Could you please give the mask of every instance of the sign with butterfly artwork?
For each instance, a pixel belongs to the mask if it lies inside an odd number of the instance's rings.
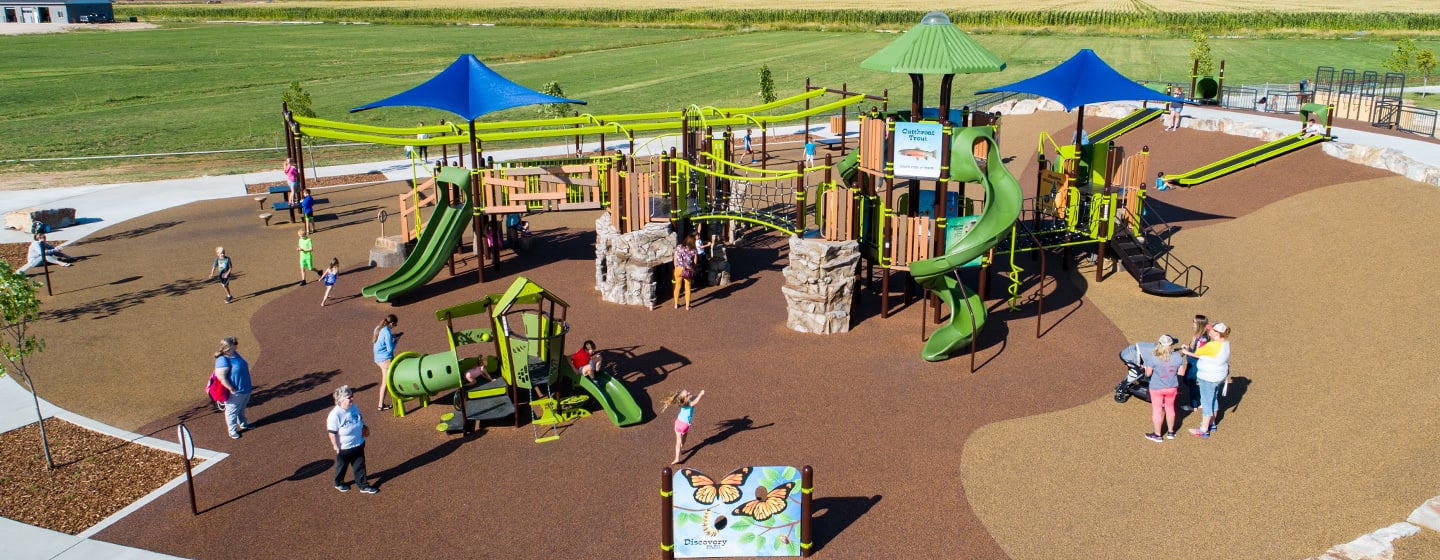
[[[788,466],[752,466],[740,468],[716,479],[696,469],[684,468],[674,474],[672,510],[674,546],[674,556],[678,558],[725,557],[800,556],[802,543],[801,470]]]
[[[942,124],[934,123],[919,123],[897,122],[894,129],[892,162],[894,167],[894,176],[899,177],[923,179],[938,179],[941,174],[941,166],[944,137]]]

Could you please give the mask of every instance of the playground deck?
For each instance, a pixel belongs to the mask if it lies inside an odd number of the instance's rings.
[[[1177,250],[1205,267],[1212,292],[1202,299],[1162,300],[1142,295],[1122,273],[1092,285],[1089,272],[1065,275],[1046,302],[1043,338],[1036,340],[1033,307],[1011,314],[992,299],[992,326],[981,334],[980,372],[967,374],[968,357],[931,364],[918,359],[919,304],[881,321],[875,289],[864,290],[854,332],[819,337],[788,331],[780,289],[785,239],[766,235],[730,252],[736,283],[699,291],[692,311],[622,307],[600,302],[594,291],[593,211],[533,217],[536,251],[505,260],[503,269],[476,288],[473,258],[396,307],[350,296],[388,271],[358,267],[378,230],[371,217],[402,189],[397,183],[329,191],[334,218],[317,222],[316,258],[340,257],[339,303],[321,309],[319,284],[295,288],[294,226],[256,224],[248,197],[196,203],[120,223],[71,250],[94,258],[59,273],[43,330],[51,350],[34,361],[45,397],[76,412],[166,438],[178,414],[191,427],[198,445],[232,454],[196,480],[202,515],[191,517],[184,491],[173,491],[98,535],[105,540],[188,557],[329,558],[337,541],[367,557],[462,554],[471,557],[511,557],[518,549],[556,558],[647,558],[656,554],[656,486],[673,441],[669,414],[623,430],[595,417],[566,428],[559,443],[535,445],[528,430],[498,426],[464,440],[432,431],[443,405],[396,419],[369,408],[380,380],[368,352],[371,329],[385,312],[400,315],[398,349],[436,352],[446,344],[432,310],[501,289],[521,273],[568,299],[573,341],[594,338],[602,349],[629,353],[619,364],[643,408],[677,388],[704,389],[686,465],[717,474],[745,464],[810,464],[815,466],[818,558],[1149,558],[1160,543],[1205,543],[1226,558],[1303,558],[1400,519],[1433,492],[1433,392],[1392,390],[1433,383],[1422,356],[1393,351],[1395,342],[1435,334],[1409,283],[1439,273],[1440,262],[1413,262],[1440,238],[1428,217],[1440,211],[1440,192],[1309,149],[1191,190],[1152,193],[1153,206],[1182,228]],[[1116,405],[1107,394],[1122,372],[1114,352],[1130,341],[1178,331],[1198,311],[1234,324],[1238,406],[1211,441],[1145,442],[1149,411],[1141,404]],[[322,431],[333,387],[352,384],[374,433],[367,448],[378,496],[336,493],[328,483],[331,453]],[[216,339],[238,335],[258,386],[249,416],[257,428],[237,442],[224,437],[221,419],[200,400]],[[1126,135],[1125,145],[1151,145],[1153,170],[1186,169],[1260,143],[1229,136],[1146,127]],[[1023,185],[1036,172],[1030,138],[1074,120],[1063,114],[1007,118],[1004,150]],[[235,304],[203,280],[212,247],[223,244],[236,260]],[[97,372],[85,351],[99,339],[113,368]],[[1440,548],[1430,535],[1416,538],[1422,555]],[[1138,522],[1147,528],[1143,539],[1122,539]]]

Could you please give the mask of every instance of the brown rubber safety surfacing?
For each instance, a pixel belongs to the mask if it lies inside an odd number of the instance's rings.
[[[379,376],[368,351],[371,329],[385,312],[400,315],[400,351],[436,352],[447,349],[432,310],[503,290],[517,274],[527,275],[571,303],[569,348],[586,338],[627,357],[617,360],[642,407],[652,410],[675,388],[706,389],[687,447],[697,448],[685,464],[716,475],[745,464],[812,464],[817,472],[817,537],[821,555],[838,558],[887,557],[1004,558],[1006,554],[986,530],[996,521],[972,513],[960,458],[972,433],[990,423],[1069,409],[1106,395],[1121,373],[1113,354],[1127,339],[1068,279],[1045,302],[1044,337],[1036,341],[1033,304],[1012,315],[992,298],[993,322],[982,335],[981,371],[970,375],[967,356],[932,365],[919,360],[920,305],[913,303],[894,318],[878,319],[874,289],[865,291],[852,333],[823,337],[788,331],[780,288],[785,240],[775,235],[734,251],[735,285],[697,290],[694,310],[644,309],[602,303],[594,290],[593,231],[581,214],[564,214],[565,229],[545,215],[532,220],[539,235],[533,253],[513,258],[478,287],[471,258],[453,279],[444,272],[420,295],[393,307],[350,296],[388,271],[361,267],[379,225],[367,222],[377,206],[393,209],[400,187],[393,184],[333,193],[335,220],[316,236],[316,260],[342,259],[338,304],[321,309],[322,286],[296,287],[293,226],[260,227],[249,198],[199,203],[132,220],[76,249],[96,257],[68,270],[77,286],[57,296],[49,338],[55,400],[64,406],[146,432],[164,433],[178,410],[187,418],[199,444],[233,454],[196,480],[203,515],[190,517],[185,492],[172,492],[101,534],[107,540],[189,557],[229,557],[237,550],[263,557],[329,557],[336,542],[369,555],[429,553],[499,557],[520,549],[558,557],[637,558],[656,554],[658,474],[673,452],[672,412],[625,429],[614,428],[601,412],[568,428],[557,443],[536,445],[528,427],[494,426],[471,438],[447,437],[432,431],[443,404],[396,419],[373,410]],[[331,390],[343,382],[361,389],[357,399],[374,431],[368,454],[377,496],[337,493],[329,484],[330,451],[322,428]],[[216,339],[239,335],[259,386],[250,416],[257,428],[238,443],[225,438],[221,419],[199,401]],[[200,282],[216,244],[225,244],[237,260],[237,302],[221,303],[219,287]],[[75,355],[102,340],[111,367],[98,373]],[[1024,457],[1044,440],[1008,441],[1005,453]],[[1204,148],[1229,153],[1239,149],[1228,136]],[[1122,273],[1098,288],[1135,289]],[[1047,540],[1048,531],[1035,531],[1015,549]],[[1215,211],[1195,202],[1186,207],[1228,217],[1245,209]],[[1025,119],[1012,116],[1007,134],[1023,128]],[[1235,188],[1234,199],[1258,191]],[[1051,277],[1066,275],[1051,261]]]

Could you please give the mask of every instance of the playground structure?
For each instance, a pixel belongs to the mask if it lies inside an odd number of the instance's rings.
[[[675,193],[677,189],[644,183],[643,171],[632,179],[629,171],[663,164],[636,162],[636,133],[659,133],[649,141],[678,135],[685,145],[684,159],[689,162],[704,144],[717,144],[712,133],[709,141],[700,140],[700,130],[713,131],[717,127],[758,126],[763,131],[781,122],[808,121],[811,116],[833,113],[869,99],[884,102],[884,98],[807,85],[806,92],[759,106],[726,109],[693,105],[682,111],[611,115],[581,115],[566,118],[470,124],[469,133],[454,125],[396,128],[361,125],[303,117],[284,111],[288,144],[298,153],[305,137],[394,145],[442,146],[442,160],[449,161],[449,146],[454,146],[458,161],[463,162],[468,149],[471,165],[469,181],[461,181],[456,170],[447,178],[435,178],[448,192],[421,198],[421,192],[435,187],[429,182],[417,184],[414,192],[400,196],[401,218],[406,240],[417,239],[417,249],[407,257],[404,279],[389,280],[364,295],[387,301],[425,285],[451,256],[465,247],[463,231],[471,227],[470,249],[478,258],[479,279],[483,283],[487,266],[500,266],[501,249],[516,233],[515,228],[524,214],[537,211],[590,209],[613,205],[610,197],[636,193],[649,199]],[[603,153],[530,162],[495,162],[482,157],[485,142],[554,138],[574,138],[577,147],[586,136],[599,136]],[[435,215],[444,219],[429,239],[421,229],[420,209],[432,200],[438,206]],[[621,205],[622,210],[611,209],[617,220],[641,227],[651,219],[639,216],[635,205]],[[629,155],[604,153],[606,135],[621,135],[629,141]],[[805,108],[790,113],[774,115],[760,113],[803,103]],[[812,102],[823,95],[841,93],[841,99],[812,106]],[[431,136],[417,140],[417,133]],[[458,209],[450,203],[461,200]]]
[[[537,443],[559,439],[558,425],[590,415],[581,405],[591,397],[600,405],[616,426],[629,426],[641,421],[642,413],[622,381],[607,372],[596,372],[594,381],[576,373],[564,353],[567,303],[525,277],[518,277],[504,293],[492,294],[471,302],[438,310],[435,318],[445,323],[450,351],[431,354],[404,352],[394,358],[386,375],[386,388],[395,403],[394,416],[405,417],[405,402],[416,401],[425,408],[433,397],[453,390],[455,412],[445,414],[437,430],[469,432],[475,423],[512,416],[516,427],[523,423],[519,408],[527,407]],[[589,394],[560,398],[553,387],[561,380]],[[456,320],[474,316],[486,319],[485,327],[456,328]]]
[[[1016,308],[1025,269],[1016,263],[1017,253],[1065,248],[1094,243],[1103,262],[1106,246],[1119,236],[1144,240],[1145,153],[1128,158],[1109,141],[1157,117],[1161,111],[1147,107],[1099,132],[1104,141],[1083,146],[1054,146],[1053,166],[1046,165],[1045,138],[1041,140],[1042,171],[1034,198],[1026,201],[1016,180],[998,159],[999,115],[949,109],[947,74],[939,110],[922,108],[918,94],[909,111],[889,112],[888,97],[808,86],[803,93],[763,105],[732,109],[691,106],[676,112],[482,123],[470,122],[468,133],[455,126],[392,128],[348,124],[286,114],[287,128],[298,139],[303,136],[396,145],[455,146],[462,162],[467,145],[473,169],[441,168],[433,184],[437,208],[416,239],[416,247],[399,271],[361,293],[385,301],[424,285],[461,248],[467,224],[473,224],[471,250],[480,257],[477,266],[482,283],[487,260],[499,267],[501,235],[511,235],[520,216],[535,211],[606,207],[612,227],[622,235],[662,222],[677,240],[704,224],[731,236],[738,227],[757,226],[806,240],[857,243],[863,256],[867,279],[880,266],[881,317],[889,317],[892,272],[906,272],[951,309],[949,321],[927,342],[924,358],[942,361],[973,339],[985,320],[983,305],[990,269],[1000,256],[1009,256],[1010,306]],[[823,164],[782,169],[740,164],[735,153],[735,126],[762,128],[762,153],[768,126],[840,111],[869,99],[882,105],[861,113],[858,146],[837,162],[827,153]],[[533,162],[496,163],[480,156],[485,142],[573,136],[578,147],[586,135],[601,136],[601,153]],[[1196,287],[1171,284],[1153,255],[1124,260],[1147,292],[1168,295],[1194,294]],[[906,120],[931,126],[939,143],[930,149],[902,148],[896,140],[899,125]],[[636,157],[637,132],[677,135],[676,145],[658,156]],[[419,193],[406,193],[402,212],[406,233],[419,229]],[[629,154],[605,152],[605,134],[622,134],[629,142]],[[980,267],[979,289],[969,290],[958,281],[959,269]],[[935,169],[927,174],[897,173],[897,163],[906,158]],[[1037,324],[1038,337],[1045,281],[1045,259],[1040,259]],[[802,102],[805,109],[781,115],[759,114]],[[814,107],[810,101],[833,92],[841,99]],[[964,188],[971,181],[983,191],[971,199]]]

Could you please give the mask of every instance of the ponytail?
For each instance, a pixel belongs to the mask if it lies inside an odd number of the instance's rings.
[[[235,337],[232,336],[226,337],[221,340],[219,348],[214,355],[214,357],[218,358],[232,350],[238,341]]]
[[[381,322],[373,331],[372,343],[378,341],[379,332],[383,328],[396,325],[398,324],[398,318],[393,314],[387,314],[382,320]]]

